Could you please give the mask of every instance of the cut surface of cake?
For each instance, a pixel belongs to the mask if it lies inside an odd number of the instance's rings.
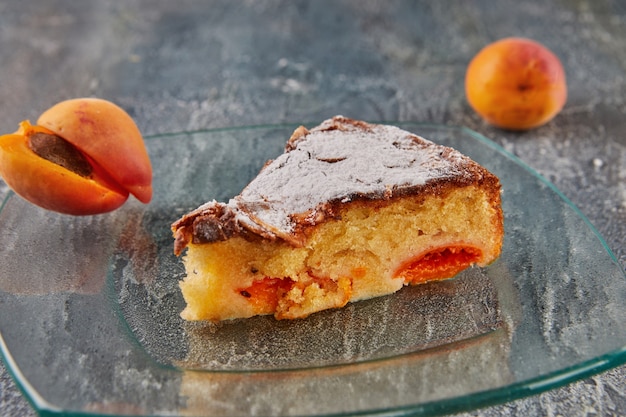
[[[177,256],[187,249],[183,258],[187,275],[179,284],[187,305],[181,314],[184,319],[216,321],[271,314],[280,319],[303,318],[318,311],[341,307],[350,302],[390,294],[404,286],[451,278],[473,264],[483,268],[500,255],[504,232],[499,179],[481,166],[452,148],[441,146],[394,126],[373,124],[337,116],[311,129],[299,127],[287,142],[284,153],[266,164],[238,196],[225,203],[211,201],[186,214],[172,225]]]

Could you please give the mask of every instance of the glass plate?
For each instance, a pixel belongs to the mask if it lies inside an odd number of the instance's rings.
[[[261,126],[165,135],[146,138],[154,169],[154,201],[145,207],[132,199],[114,213],[89,217],[71,217],[43,211],[10,194],[0,210],[0,346],[7,367],[33,406],[44,415],[222,415],[437,414],[470,409],[538,393],[626,362],[626,276],[605,243],[579,211],[545,180],[513,156],[475,132],[462,128],[400,123],[402,127],[437,142],[459,149],[498,175],[502,181],[506,236],[502,256],[486,269],[473,268],[448,281],[407,288],[391,296],[350,304],[344,309],[316,314],[305,320],[277,321],[267,316],[217,325],[184,323],[178,315],[184,304],[176,284],[185,275],[181,260],[174,256],[170,224],[184,213],[210,199],[225,200],[239,193],[267,160],[279,154],[295,126]]]

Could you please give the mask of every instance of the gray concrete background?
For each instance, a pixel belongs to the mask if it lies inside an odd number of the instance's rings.
[[[487,1],[289,1],[190,1],[144,0],[108,1],[0,1],[0,132],[14,132],[20,119],[36,120],[39,114],[57,101],[78,96],[97,96],[117,102],[133,116],[145,135],[186,130],[268,123],[317,121],[336,114],[374,121],[417,121],[466,126],[486,135],[527,162],[561,189],[597,227],[624,267],[626,258],[626,3],[616,0]],[[505,36],[526,36],[544,43],[562,59],[568,77],[569,99],[563,112],[548,125],[526,133],[505,132],[485,125],[467,105],[463,89],[464,70],[471,57],[485,44]],[[626,366],[562,387],[564,388],[463,415],[626,416]],[[0,415],[22,417],[35,415],[0,363]],[[0,181],[0,199],[6,195],[7,187]]]

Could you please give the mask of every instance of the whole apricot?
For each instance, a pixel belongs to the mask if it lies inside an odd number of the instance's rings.
[[[24,120],[16,133],[0,136],[0,175],[16,193],[32,203],[46,209],[73,215],[90,215],[111,211],[119,207],[128,199],[129,193],[144,203],[150,202],[152,195],[152,169],[142,136],[134,122],[126,112],[112,103],[101,99],[84,98],[65,101],[54,106],[42,114],[36,126]]]
[[[528,130],[542,125],[553,119],[562,109],[567,99],[567,89],[565,72],[559,58],[543,45],[533,40],[513,37],[500,40],[486,46],[471,60],[466,71],[465,84],[466,96],[472,108],[489,123],[501,128],[513,130]]]
[[[107,172],[111,177],[143,203],[150,202],[152,195],[152,171],[150,161],[140,132],[134,121],[123,109],[108,101],[95,98],[81,98],[63,101],[46,110],[38,119],[37,124],[50,130],[70,143],[89,156]]]

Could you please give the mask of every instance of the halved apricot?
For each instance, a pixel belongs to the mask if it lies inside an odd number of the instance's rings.
[[[0,136],[0,173],[8,185],[18,194],[27,200],[46,209],[67,214],[82,215],[96,214],[111,211],[122,205],[128,199],[128,192],[115,183],[96,165],[87,164],[80,167],[69,167],[60,165],[41,156],[37,152],[41,152],[37,147],[42,145],[34,145],[38,151],[32,149],[31,137],[41,137],[46,134],[50,141],[64,140],[44,130],[31,128],[27,123],[23,123],[25,133]],[[83,155],[82,162],[88,162],[88,158]],[[75,160],[70,159],[68,164],[76,164]]]
[[[124,110],[112,103],[101,99],[86,98],[63,101],[44,112],[34,127],[27,121],[22,122],[17,132],[0,137],[0,175],[14,191],[32,203],[44,208],[66,214],[87,215],[102,213],[116,209],[126,201],[130,192],[141,202],[148,203],[152,196],[152,168],[142,137],[135,123]]]

